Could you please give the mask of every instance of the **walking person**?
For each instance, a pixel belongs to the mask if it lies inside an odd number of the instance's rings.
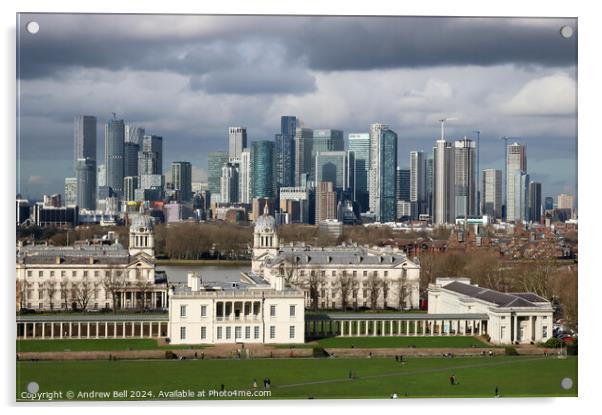
[[[495,397],[498,398],[499,396],[499,389],[497,385],[495,388]]]

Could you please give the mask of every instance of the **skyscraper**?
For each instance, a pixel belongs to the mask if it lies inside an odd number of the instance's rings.
[[[376,123],[370,126],[370,161],[369,184],[369,194],[370,208],[375,214],[377,222],[388,222],[395,221],[396,217],[396,178],[397,156],[397,134],[393,131],[389,129],[388,125]]]
[[[138,176],[126,176],[124,179],[124,195],[123,197],[125,201],[136,201],[136,189],[138,189]]]
[[[138,160],[139,144],[127,140],[124,144],[124,177],[133,176],[138,176]]]
[[[348,150],[354,153],[355,167],[355,192],[354,199],[358,204],[361,212],[366,212],[369,208],[368,176],[370,165],[370,137],[369,133],[351,133],[348,137]]]
[[[104,162],[106,174],[106,186],[110,187],[117,197],[121,197],[123,192],[124,176],[124,120],[111,119],[105,126],[105,160]]]
[[[274,185],[273,181],[274,171],[274,142],[265,140],[253,142],[251,148],[251,161],[253,194],[253,198],[274,198]]]
[[[529,218],[529,175],[523,171],[518,171],[515,176],[514,193],[513,202],[514,200],[514,222],[526,222]]]
[[[310,180],[316,180],[315,161],[315,157],[318,152],[337,151],[344,151],[344,138],[343,131],[332,129],[314,129],[313,134],[311,154],[311,169],[309,173]]]
[[[332,182],[325,181],[318,184],[316,194],[316,199],[315,220],[316,224],[324,220],[337,218],[337,202],[336,193]]]
[[[138,172],[140,176],[152,174],[163,175],[163,170],[162,162],[163,158],[163,142],[162,137],[154,135],[145,135],[139,149],[138,158]]]
[[[333,183],[333,187],[339,192],[348,191],[352,191],[354,184],[354,153],[345,151],[326,151],[322,152],[317,152],[315,157],[316,175],[316,183],[328,181]]]
[[[545,210],[550,210],[554,209],[554,201],[553,197],[549,197],[549,196],[545,198],[545,203],[544,201],[545,207],[544,205]]]
[[[410,201],[411,185],[411,169],[403,169],[397,166],[396,173],[396,201],[402,200],[408,202]]]
[[[174,161],[172,164],[172,181],[173,189],[178,193],[178,202],[189,202],[192,198],[192,172],[191,163],[186,161]]]
[[[75,189],[76,193],[76,203],[80,209],[95,209],[96,201],[96,157],[97,135],[97,121],[95,116],[79,115],[74,117],[74,162],[77,185]]]
[[[456,216],[455,211],[455,165],[454,158],[455,154],[453,144],[442,139],[436,141],[433,154],[433,221],[436,225],[447,223],[455,223]]]
[[[275,152],[276,174],[277,187],[285,187],[294,186],[295,174],[295,144],[294,140],[296,131],[297,119],[295,116],[281,116],[281,133],[275,135]]]
[[[66,177],[65,180],[65,195],[64,199],[66,207],[72,207],[77,205],[77,177]]]
[[[531,222],[537,223],[541,222],[542,198],[542,187],[541,183],[533,181],[529,183],[529,216],[528,220]]]
[[[559,194],[557,198],[557,208],[560,209],[573,209],[574,205],[574,198],[572,195],[564,194]]]
[[[145,128],[127,124],[125,126],[125,142],[128,143],[141,144],[142,141],[145,134]]]
[[[295,179],[295,186],[302,186],[304,174],[309,174],[312,166],[312,156],[313,130],[306,128],[297,128],[295,134]]]
[[[481,193],[482,201],[482,213],[496,219],[502,219],[502,171],[494,169],[485,169],[482,173],[482,189]]]
[[[473,217],[477,215],[477,196],[476,173],[476,145],[473,141],[464,137],[464,139],[455,141],[455,152],[454,156],[455,174],[455,208],[457,217]]]
[[[235,158],[238,159],[243,149],[247,147],[247,132],[246,127],[229,127],[229,158],[231,159]]]
[[[105,187],[106,185],[106,171],[104,163],[97,166],[97,187]]]
[[[434,165],[434,161],[432,157],[432,152],[431,157],[427,158],[426,162],[425,175],[426,176],[425,191],[427,208],[425,209],[431,219],[432,219],[434,214],[433,209],[433,181]]]
[[[524,145],[515,142],[507,147],[506,174],[506,221],[511,222],[516,220],[520,220],[521,217],[519,213],[515,211],[517,205],[515,199],[516,194],[515,189],[516,177],[517,173],[527,171],[526,149]]]
[[[247,148],[242,151],[240,159],[239,172],[239,202],[242,203],[248,204],[252,203],[252,181],[251,158],[251,151]]]
[[[424,154],[422,151],[410,151],[410,197],[412,216],[414,219],[418,219],[419,215],[426,212],[427,208],[426,203],[426,164]]]
[[[222,173],[220,181],[220,187],[221,203],[239,203],[239,164],[232,162],[225,163],[222,168]]]
[[[228,162],[229,157],[227,152],[221,151],[217,151],[213,152],[208,152],[208,189],[213,197],[220,194],[221,188],[221,182],[222,168],[224,164]]]
[[[76,169],[77,189],[77,205],[80,210],[96,210],[96,165],[95,161],[89,158],[82,158],[77,161]]]

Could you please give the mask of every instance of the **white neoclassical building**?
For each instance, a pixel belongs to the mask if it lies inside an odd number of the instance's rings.
[[[365,247],[353,245],[343,245],[331,247],[313,247],[301,245],[280,246],[275,219],[266,211],[256,221],[254,231],[254,242],[252,264],[252,271],[269,281],[279,276],[284,276],[289,283],[303,289],[305,293],[305,305],[328,309],[342,308],[344,302],[347,308],[375,308],[387,308],[410,309],[419,307],[419,293],[420,267],[418,263],[409,259],[402,250],[386,247]]]
[[[553,325],[553,309],[551,303],[545,299],[533,293],[503,293],[471,284],[468,278],[437,278],[436,283],[429,286],[428,313],[433,316],[451,313],[485,315],[483,332],[490,336],[490,341],[495,344],[523,344],[543,342],[552,337]]]
[[[165,309],[167,305],[167,280],[165,274],[155,270],[153,223],[149,217],[140,216],[134,219],[130,227],[129,249],[124,248],[116,239],[108,238],[102,240],[78,242],[72,246],[27,245],[18,247],[16,265],[17,293],[17,307],[39,310],[88,309],[116,308],[123,309]]]
[[[188,277],[188,285],[184,287],[171,287],[169,299],[169,317],[168,336],[172,344],[270,343],[275,344],[303,343],[305,334],[303,292],[285,285],[283,278],[275,279],[272,285],[253,273],[243,275],[241,282],[213,282],[203,283],[198,276],[190,273]]]

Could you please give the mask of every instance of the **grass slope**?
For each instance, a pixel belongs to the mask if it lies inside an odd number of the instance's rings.
[[[571,357],[565,360],[537,357],[502,357],[491,358],[410,358],[404,366],[391,359],[293,359],[142,361],[65,361],[17,362],[17,400],[30,381],[36,381],[40,386],[40,392],[54,391],[110,391],[126,389],[149,391],[156,400],[160,392],[180,389],[205,390],[218,390],[223,383],[226,390],[250,389],[254,378],[260,386],[263,378],[269,376],[272,382],[272,399],[341,398],[387,398],[394,392],[403,398],[438,397],[493,397],[496,385],[502,397],[535,396],[577,396],[577,358]],[[559,382],[566,377],[572,378],[575,384],[571,390],[562,389]],[[451,386],[448,379],[453,373],[460,385]],[[358,378],[350,381],[348,377],[350,371],[354,371]]]
[[[356,348],[386,348],[409,347],[414,345],[418,348],[459,348],[482,347],[491,347],[474,337],[466,336],[457,336],[441,337],[435,336],[431,337],[427,336],[411,337],[371,337],[331,337],[318,340],[320,347],[327,348],[349,348],[353,345]]]

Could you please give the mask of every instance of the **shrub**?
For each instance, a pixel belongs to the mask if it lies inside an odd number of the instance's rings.
[[[165,358],[168,359],[177,359],[177,355],[173,352],[171,350],[167,350],[165,353]]]
[[[564,342],[560,339],[553,337],[552,337],[542,344],[543,347],[550,348],[559,348],[564,346]]]
[[[510,346],[506,346],[505,349],[505,354],[509,356],[518,356],[519,354],[515,347]]]

